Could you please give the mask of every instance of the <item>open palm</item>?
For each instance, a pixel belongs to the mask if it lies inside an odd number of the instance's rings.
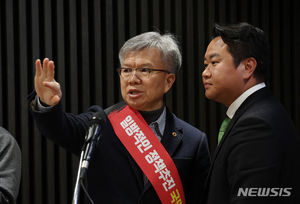
[[[47,58],[45,58],[42,65],[40,59],[36,59],[36,72],[34,82],[35,80],[35,89],[37,94],[42,102],[50,106],[54,106],[54,105],[58,104],[62,96],[61,88],[59,83],[55,81],[54,74],[55,73],[54,62],[50,60]]]

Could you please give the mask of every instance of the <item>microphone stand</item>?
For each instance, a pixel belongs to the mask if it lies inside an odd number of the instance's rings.
[[[74,191],[72,204],[76,204],[78,203],[78,199],[80,191],[80,185],[79,185],[81,177],[80,178],[82,167],[81,169],[83,157],[85,150],[83,150],[82,149],[79,163],[78,174],[77,172],[77,177],[75,185],[75,187]]]
[[[82,149],[80,158],[77,176],[76,180],[75,187],[74,191],[72,204],[77,204],[80,192],[80,180],[83,179],[84,176],[88,168],[89,162],[90,159],[94,149],[99,139],[101,130],[101,126],[97,124],[95,124],[91,127],[92,129],[92,134],[90,131],[86,137],[86,140]]]

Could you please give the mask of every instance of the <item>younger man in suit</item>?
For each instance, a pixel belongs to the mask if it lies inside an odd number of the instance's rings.
[[[209,204],[220,203],[224,204],[233,203],[238,204],[299,203],[299,191],[300,176],[299,161],[300,150],[299,138],[296,134],[296,130],[286,112],[278,101],[274,98],[266,87],[265,81],[268,70],[269,58],[268,43],[264,32],[260,29],[246,23],[242,23],[235,25],[225,26],[215,25],[212,39],[206,50],[204,61],[205,69],[202,74],[206,97],[221,103],[228,108],[226,113],[227,117],[222,124],[218,139],[218,145],[212,163],[208,178],[205,202]]]

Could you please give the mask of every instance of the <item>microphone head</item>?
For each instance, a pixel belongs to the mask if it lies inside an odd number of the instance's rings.
[[[98,124],[102,126],[103,127],[105,125],[106,121],[106,116],[105,112],[101,109],[101,111],[95,112],[92,116],[89,122],[90,122],[90,125]]]
[[[99,135],[102,131],[106,124],[106,115],[104,111],[100,108],[100,111],[96,112],[95,111],[89,120],[88,123],[89,128],[86,133],[85,141],[86,143],[90,141],[95,135]],[[97,137],[95,138],[99,139],[99,137]]]

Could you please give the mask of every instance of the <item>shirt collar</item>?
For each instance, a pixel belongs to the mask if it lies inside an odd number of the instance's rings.
[[[227,110],[226,115],[231,119],[232,119],[235,113],[242,103],[252,94],[262,88],[266,87],[266,85],[263,81],[262,83],[257,84],[254,86],[250,88],[243,93],[231,104]]]

